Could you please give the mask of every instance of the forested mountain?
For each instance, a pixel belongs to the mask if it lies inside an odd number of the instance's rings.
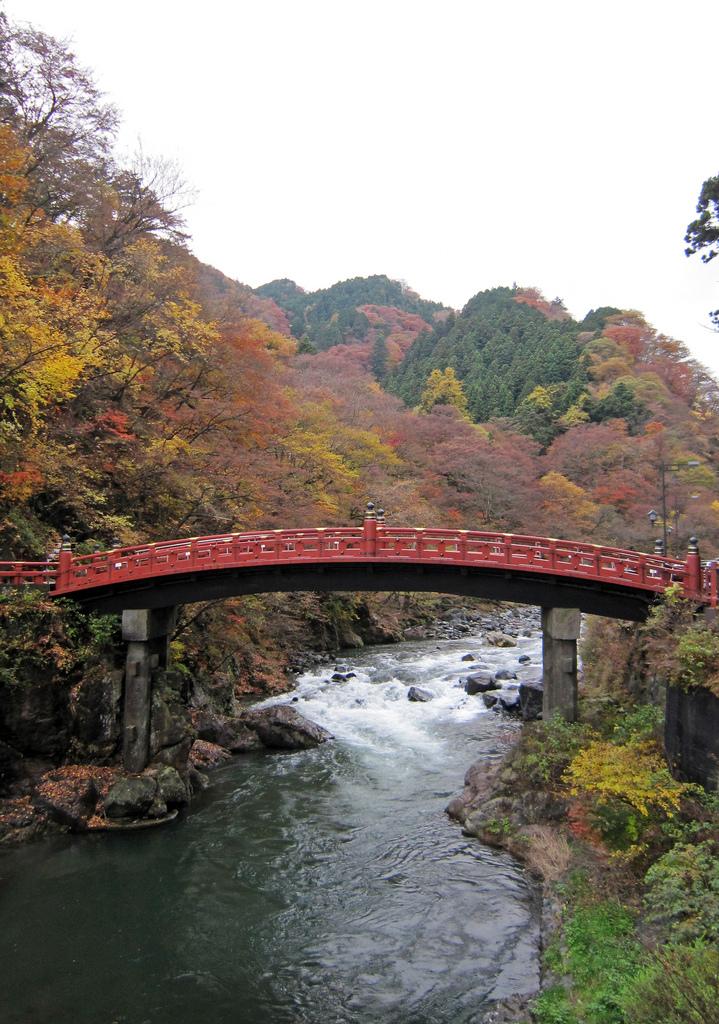
[[[292,334],[317,350],[324,350],[334,345],[365,340],[372,324],[363,307],[389,307],[424,318],[430,325],[437,315],[449,312],[441,304],[424,300],[405,285],[381,274],[366,278],[355,278],[335,284],[328,288],[307,293],[290,280],[275,280],[256,289],[258,295],[272,300],[288,314]]]
[[[507,288],[497,288],[477,294],[456,318],[437,326],[414,344],[393,376],[392,386],[410,405],[418,404],[427,379],[432,370],[452,367],[463,384],[472,418],[478,421],[514,414],[520,404],[538,385],[555,388],[555,404],[565,412],[582,391],[587,379],[586,370],[580,359],[583,343],[579,338],[581,327],[569,318],[561,306],[544,303],[544,310],[536,297],[536,306],[525,301],[533,293]]]

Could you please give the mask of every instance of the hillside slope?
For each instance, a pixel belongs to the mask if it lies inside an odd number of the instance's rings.
[[[337,283],[328,288],[307,293],[292,281],[287,279],[274,281],[255,289],[257,295],[274,301],[288,316],[292,333],[298,339],[305,338],[308,345],[317,350],[324,350],[334,345],[365,340],[372,324],[363,307],[387,307],[423,318],[426,323],[431,325],[437,315],[446,315],[449,311],[439,303],[424,300],[405,285],[380,274],[365,278],[355,278]]]

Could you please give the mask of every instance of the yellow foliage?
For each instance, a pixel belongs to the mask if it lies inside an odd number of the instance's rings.
[[[72,398],[77,383],[87,368],[96,364],[100,356],[96,332],[104,314],[100,296],[88,297],[84,290],[70,287],[62,280],[54,287],[46,281],[32,282],[20,255],[6,254],[0,257],[0,376],[3,384],[5,408],[11,407],[29,423],[37,424],[43,407]],[[47,231],[35,232],[32,239],[36,244],[50,236],[53,244],[58,242],[58,230],[52,225]],[[62,239],[72,244],[74,240],[72,229],[63,230]]]
[[[661,811],[670,816],[678,809],[682,796],[692,788],[675,780],[671,775],[655,741],[638,741],[619,746],[605,740],[598,740],[591,743],[577,754],[564,773],[564,779],[573,795],[594,794],[601,806],[616,798],[629,805],[646,818],[653,812]]]
[[[312,498],[321,510],[335,515],[343,505],[340,499],[349,497],[360,484],[362,470],[375,467],[394,468],[402,464],[394,449],[382,442],[375,432],[343,423],[336,415],[332,401],[304,403],[291,432],[282,439],[278,446],[278,455],[303,471]]]
[[[269,351],[279,358],[286,358],[296,354],[297,348],[296,340],[273,330],[264,321],[248,318],[243,325],[244,330]]]
[[[449,367],[442,371],[435,369],[429,376],[421,396],[419,407],[420,411],[428,413],[437,405],[450,405],[457,409],[464,418],[468,418],[467,400],[461,382],[457,377],[453,368]]]
[[[565,429],[568,430],[575,426],[588,422],[590,418],[588,413],[578,403],[571,406],[559,420],[559,424]]]
[[[625,376],[631,372],[631,360],[625,356],[615,356],[600,362],[593,360],[590,369],[591,374],[594,379],[599,382],[609,382]]]
[[[529,393],[523,401],[524,404],[530,405],[538,410],[551,411],[553,404],[553,397],[551,391],[542,385],[538,385]]]
[[[551,522],[572,525],[583,533],[588,533],[595,527],[599,516],[599,507],[590,500],[586,491],[556,471],[550,471],[539,480],[543,495],[543,508]]]

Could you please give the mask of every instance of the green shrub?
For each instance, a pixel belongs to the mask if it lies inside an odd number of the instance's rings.
[[[40,590],[28,588],[10,591],[0,594],[0,684],[18,686],[31,684],[39,678],[48,677],[66,678],[90,660],[102,656],[119,636],[118,616],[87,615],[74,602],[52,599]]]
[[[673,937],[680,941],[699,939],[719,940],[719,862],[715,843],[707,840],[696,844],[679,843],[655,862],[648,870],[645,876],[646,887],[645,904],[649,921],[671,927]]]
[[[532,1007],[534,1020],[539,1024],[578,1024],[578,1020],[570,1003],[567,991],[562,987],[558,985],[547,989],[541,993]]]
[[[711,690],[715,695],[719,695],[719,634],[705,625],[700,625],[688,630],[679,637],[677,644],[678,671],[672,680],[675,684],[687,689],[703,686]]]
[[[664,709],[652,704],[643,704],[628,710],[616,723],[613,729],[611,738],[614,743],[624,743],[637,740],[650,740],[659,738],[664,718]]]
[[[649,961],[626,985],[620,1001],[626,1024],[719,1024],[719,951],[714,947],[698,943],[691,946],[668,946],[654,954]]]
[[[582,747],[593,734],[585,725],[570,723],[556,713],[552,718],[545,722],[540,723],[524,738],[522,752],[517,762],[517,769],[528,777],[528,781],[538,786],[560,782],[565,769]]]

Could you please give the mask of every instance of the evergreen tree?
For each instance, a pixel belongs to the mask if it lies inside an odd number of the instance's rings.
[[[371,366],[372,372],[377,380],[381,382],[385,379],[387,372],[388,351],[385,337],[380,333],[373,344]]]
[[[587,407],[591,420],[598,422],[611,419],[624,419],[633,434],[646,418],[647,412],[643,403],[637,399],[633,389],[623,381],[618,381],[609,393],[601,400],[587,403]]]
[[[697,205],[698,217],[688,225],[685,240],[687,244],[685,255],[690,256],[699,253],[702,261],[707,263],[714,259],[719,253],[719,175],[706,180],[703,184]],[[719,329],[719,309],[710,312],[710,317],[717,329]]]

